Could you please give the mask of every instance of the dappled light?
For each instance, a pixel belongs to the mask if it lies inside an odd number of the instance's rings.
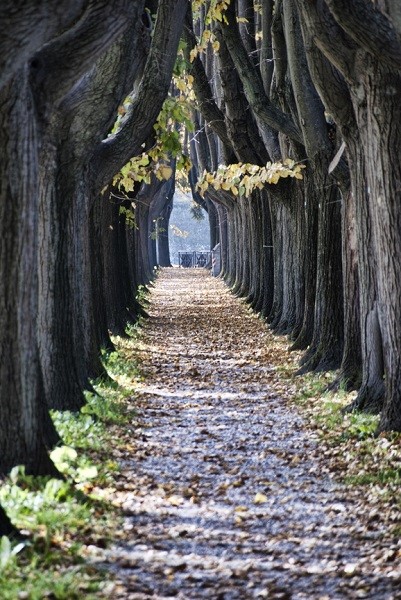
[[[124,461],[123,478],[113,499],[125,511],[124,533],[103,558],[117,579],[115,597],[147,597],[206,598],[210,596],[225,598],[310,598],[311,588],[315,597],[366,597],[365,592],[390,594],[401,582],[401,570],[383,565],[382,550],[398,552],[398,546],[389,542],[372,549],[370,535],[356,513],[358,496],[335,481],[320,456],[318,434],[310,431],[289,400],[291,381],[284,382],[279,369],[294,360],[254,314],[204,269],[171,269],[162,271],[151,294],[149,314],[136,346],[145,380],[136,387],[137,425],[133,452]],[[383,535],[386,529],[378,525],[376,535]]]
[[[0,1],[0,600],[162,599],[167,598],[233,600],[260,598],[291,600],[401,599],[401,133],[401,11],[396,0],[95,0]]]

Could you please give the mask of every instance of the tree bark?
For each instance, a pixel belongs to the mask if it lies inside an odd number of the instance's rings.
[[[119,131],[102,142],[95,153],[91,166],[94,188],[99,191],[110,182],[113,177],[132,157],[141,153],[141,146],[149,137],[168,91],[187,6],[187,0],[160,0],[158,7],[156,23],[153,34],[152,43],[145,67],[144,74],[126,120]]]
[[[0,276],[2,283],[0,290],[0,410],[0,471],[3,475],[16,465],[23,464],[29,474],[41,475],[58,473],[47,455],[43,425],[46,408],[44,400],[36,334],[37,295],[38,209],[38,141],[35,108],[28,81],[29,69],[24,66],[10,83],[0,92],[0,238]]]
[[[44,45],[58,35],[64,30],[69,28],[81,15],[87,3],[87,0],[72,0],[68,2],[61,2],[57,0],[36,0],[28,2],[21,0],[14,1],[4,0],[0,7],[0,87],[6,84],[11,77],[17,72],[30,57]]]
[[[0,536],[13,536],[17,534],[17,530],[12,524],[10,520],[2,507],[0,505]]]

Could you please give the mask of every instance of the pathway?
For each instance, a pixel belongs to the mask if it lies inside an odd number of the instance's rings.
[[[272,337],[265,325],[251,313],[244,304],[232,296],[221,281],[213,278],[204,270],[167,269],[162,272],[152,293],[150,315],[141,338],[141,351],[145,381],[139,393],[136,448],[123,473],[130,484],[124,491],[126,541],[109,551],[110,568],[118,574],[121,584],[113,597],[135,599],[162,598],[229,600],[259,598],[295,600],[361,598],[384,600],[401,598],[400,564],[383,567],[379,525],[368,532],[354,511],[354,502],[345,489],[321,473],[317,441],[310,432],[303,431],[301,418],[277,394],[279,376],[272,362]]]

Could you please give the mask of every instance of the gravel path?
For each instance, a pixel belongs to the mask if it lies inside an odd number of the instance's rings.
[[[401,598],[400,551],[398,545],[381,547],[382,530],[379,523],[369,529],[358,520],[352,495],[322,472],[317,442],[312,433],[303,429],[302,420],[278,393],[279,374],[275,360],[273,338],[264,324],[254,316],[242,302],[232,296],[221,281],[213,278],[205,270],[175,269],[163,270],[152,292],[150,314],[140,340],[145,380],[139,392],[136,449],[124,468],[125,483],[119,493],[126,515],[126,540],[110,550],[108,556],[109,565],[121,582],[113,597],[134,599],[159,598],[242,600],[250,598],[287,599],[321,599],[368,598],[383,600]],[[385,551],[391,552],[391,562],[382,557]]]

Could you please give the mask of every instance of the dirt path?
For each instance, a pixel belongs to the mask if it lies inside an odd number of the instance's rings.
[[[108,558],[111,569],[116,572],[121,582],[116,598],[246,599],[250,598],[319,599],[370,598],[380,600],[401,598],[400,564],[377,565],[382,554],[380,525],[368,532],[355,513],[355,503],[341,486],[320,473],[317,442],[309,432],[303,432],[301,419],[275,392],[279,376],[271,361],[271,336],[265,325],[249,312],[246,306],[232,296],[221,281],[213,279],[205,270],[163,270],[152,293],[150,316],[140,341],[146,379],[139,396],[137,448],[123,472],[132,489],[120,493],[126,513],[126,543],[112,549]]]

